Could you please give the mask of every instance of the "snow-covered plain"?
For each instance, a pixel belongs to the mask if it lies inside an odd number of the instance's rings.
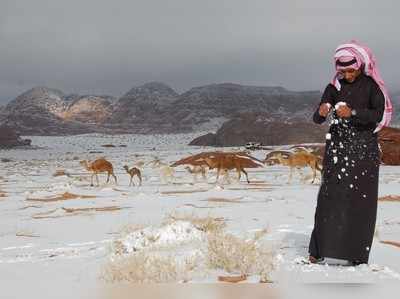
[[[215,183],[215,171],[208,172],[208,183],[200,179],[194,183],[193,178],[183,167],[177,167],[173,182],[161,181],[158,169],[146,164],[142,169],[144,185],[128,187],[129,177],[121,167],[126,164],[132,167],[137,161],[149,162],[157,157],[168,164],[189,155],[216,148],[186,146],[196,136],[188,134],[151,136],[133,135],[120,135],[112,136],[91,134],[67,137],[29,137],[36,148],[1,151],[0,158],[12,160],[1,163],[0,174],[0,262],[0,298],[66,298],[101,297],[104,286],[109,287],[101,278],[101,272],[112,256],[113,245],[123,229],[130,226],[143,227],[141,234],[132,234],[122,241],[127,252],[145,248],[147,243],[140,236],[150,235],[161,244],[176,245],[177,251],[173,253],[179,256],[181,249],[194,254],[202,235],[187,223],[176,222],[174,227],[159,228],[168,215],[183,213],[224,219],[227,232],[244,237],[267,228],[267,233],[261,238],[273,249],[275,268],[269,278],[273,283],[267,285],[278,290],[281,296],[297,298],[305,290],[314,292],[321,289],[315,285],[329,284],[330,290],[324,295],[336,293],[334,285],[373,286],[391,297],[400,284],[400,248],[380,243],[379,240],[400,241],[400,202],[379,202],[377,222],[377,234],[371,251],[370,264],[353,267],[337,265],[305,265],[300,262],[307,254],[308,241],[312,228],[319,181],[312,185],[297,174],[288,185],[288,167],[272,166],[248,170],[250,183],[235,180],[236,173],[231,173],[231,183]],[[100,186],[90,187],[90,175],[79,165],[79,160],[96,158],[103,156],[113,163],[119,185],[105,184],[105,175],[100,175]],[[380,166],[379,196],[400,194],[400,167]],[[219,275],[227,275],[223,270],[204,272],[200,266],[189,283],[215,283]],[[65,192],[80,196],[74,199],[59,200]],[[256,151],[251,154],[260,159],[265,158],[266,151]],[[244,283],[257,283],[260,277],[250,276]],[[68,175],[52,176],[58,170],[64,170]],[[240,149],[224,147],[224,151]],[[111,143],[116,147],[101,147]],[[304,170],[305,175],[310,177],[311,172]],[[189,245],[178,247],[182,242]]]

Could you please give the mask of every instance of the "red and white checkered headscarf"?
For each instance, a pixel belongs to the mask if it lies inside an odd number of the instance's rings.
[[[382,119],[374,131],[377,132],[384,127],[389,125],[392,116],[393,108],[388,92],[377,68],[375,58],[369,48],[360,44],[354,40],[349,43],[343,44],[338,47],[335,52],[334,59],[336,73],[331,83],[335,86],[337,90],[341,90],[341,86],[339,81],[342,77],[340,70],[347,68],[352,68],[357,69],[362,68],[362,70],[365,74],[373,79],[377,83],[385,97],[385,110]]]

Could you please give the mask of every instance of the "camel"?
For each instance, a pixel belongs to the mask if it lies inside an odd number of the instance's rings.
[[[149,164],[152,164],[152,168],[158,168],[159,170],[161,180],[165,182],[170,182],[174,179],[175,171],[172,167],[165,163],[160,160],[161,159],[156,158],[155,159],[149,162]]]
[[[203,180],[207,180],[206,174],[206,170],[205,166],[201,165],[196,165],[191,168],[188,166],[187,166],[184,168],[190,172],[193,176],[194,181],[197,181],[197,177],[200,173],[202,176]]]
[[[140,182],[139,181],[139,185],[140,187],[142,183],[142,179],[141,172],[138,168],[134,167],[133,166],[130,170],[129,167],[126,165],[123,166],[123,167],[130,176],[130,182],[129,186],[133,185],[131,184],[135,185],[133,181],[133,177],[136,176],[138,177]]]
[[[158,168],[162,166],[168,166],[168,164],[162,161],[162,160],[155,156],[153,156],[154,159],[148,162],[147,165],[149,165],[153,168]]]
[[[141,168],[145,165],[145,162],[141,160],[140,160],[136,162],[135,161],[134,165]]]
[[[311,167],[313,174],[313,179],[311,183],[314,183],[316,176],[316,171],[320,171],[322,170],[320,166],[321,162],[321,158],[311,153],[306,152],[302,151],[299,151],[285,158],[281,153],[278,153],[274,156],[269,159],[277,159],[281,165],[290,166],[290,173],[288,183],[290,183],[292,179],[292,176],[294,168],[306,167],[307,166]]]
[[[323,158],[325,150],[325,145],[303,145],[305,146],[299,145],[296,145],[291,147],[291,150],[292,148],[294,152],[305,151],[314,154]]]
[[[100,159],[97,159],[92,162],[85,160],[80,161],[80,163],[87,171],[92,172],[91,181],[91,185],[89,186],[93,186],[93,176],[96,176],[97,185],[99,186],[99,184],[98,173],[107,172],[108,176],[107,177],[107,181],[105,182],[109,183],[110,175],[112,175],[115,181],[115,184],[117,184],[117,179],[114,173],[112,164],[110,162],[103,158],[98,158]]]
[[[175,173],[175,170],[171,167],[167,165],[163,165],[159,167],[160,174],[161,180],[165,182],[169,182],[173,181]]]
[[[248,175],[244,168],[264,167],[263,163],[257,159],[248,155],[238,154],[234,153],[234,154],[227,153],[216,157],[211,156],[209,157],[205,157],[204,160],[206,162],[210,169],[217,168],[217,175],[216,182],[218,182],[219,176],[221,171],[223,170],[227,171],[232,169],[236,169],[238,176],[238,180],[240,180],[242,171],[245,175],[248,184],[249,182]]]
[[[175,167],[181,165],[186,164],[194,166],[206,166],[210,169],[217,168],[217,178],[216,182],[218,182],[219,176],[222,170],[226,170],[226,175],[228,170],[235,169],[237,170],[239,181],[241,177],[241,172],[245,173],[248,184],[249,182],[247,172],[243,169],[246,168],[264,167],[263,162],[253,157],[242,151],[240,152],[225,152],[215,151],[213,152],[204,152],[191,156],[182,159],[173,163],[170,167]]]
[[[243,151],[237,152],[227,152],[216,151],[212,152],[204,152],[187,157],[179,160],[169,166],[174,167],[185,164],[194,166],[199,165],[208,166],[204,159],[205,157],[209,157],[213,159],[222,156],[229,154],[236,155],[241,155],[250,157],[247,152]]]
[[[278,161],[275,157],[279,154],[282,154],[282,156],[287,158],[293,154],[294,153],[290,151],[278,150],[274,150],[276,151],[272,151],[267,154],[264,160],[264,163],[267,165],[272,165],[279,164],[279,159]]]
[[[298,147],[294,147],[293,150],[294,153],[304,152],[308,153],[311,151],[305,147],[299,146]]]

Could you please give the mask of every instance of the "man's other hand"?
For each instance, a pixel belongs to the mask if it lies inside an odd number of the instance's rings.
[[[331,108],[331,105],[328,103],[322,103],[319,108],[319,115],[323,117],[327,117],[328,114]]]

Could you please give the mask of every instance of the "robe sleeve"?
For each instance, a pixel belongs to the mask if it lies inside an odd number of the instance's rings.
[[[322,96],[320,103],[317,108],[313,115],[313,119],[314,123],[318,124],[322,124],[326,119],[326,117],[322,117],[319,113],[319,108],[322,103],[329,103],[333,106],[334,106],[336,101],[337,95],[338,93],[336,89],[332,84],[328,84]]]
[[[380,122],[383,116],[385,107],[385,99],[383,94],[381,90],[378,85],[374,81],[374,83],[371,89],[371,93],[369,101],[369,109],[356,109],[356,115],[352,116],[356,121],[362,124],[375,123]]]

